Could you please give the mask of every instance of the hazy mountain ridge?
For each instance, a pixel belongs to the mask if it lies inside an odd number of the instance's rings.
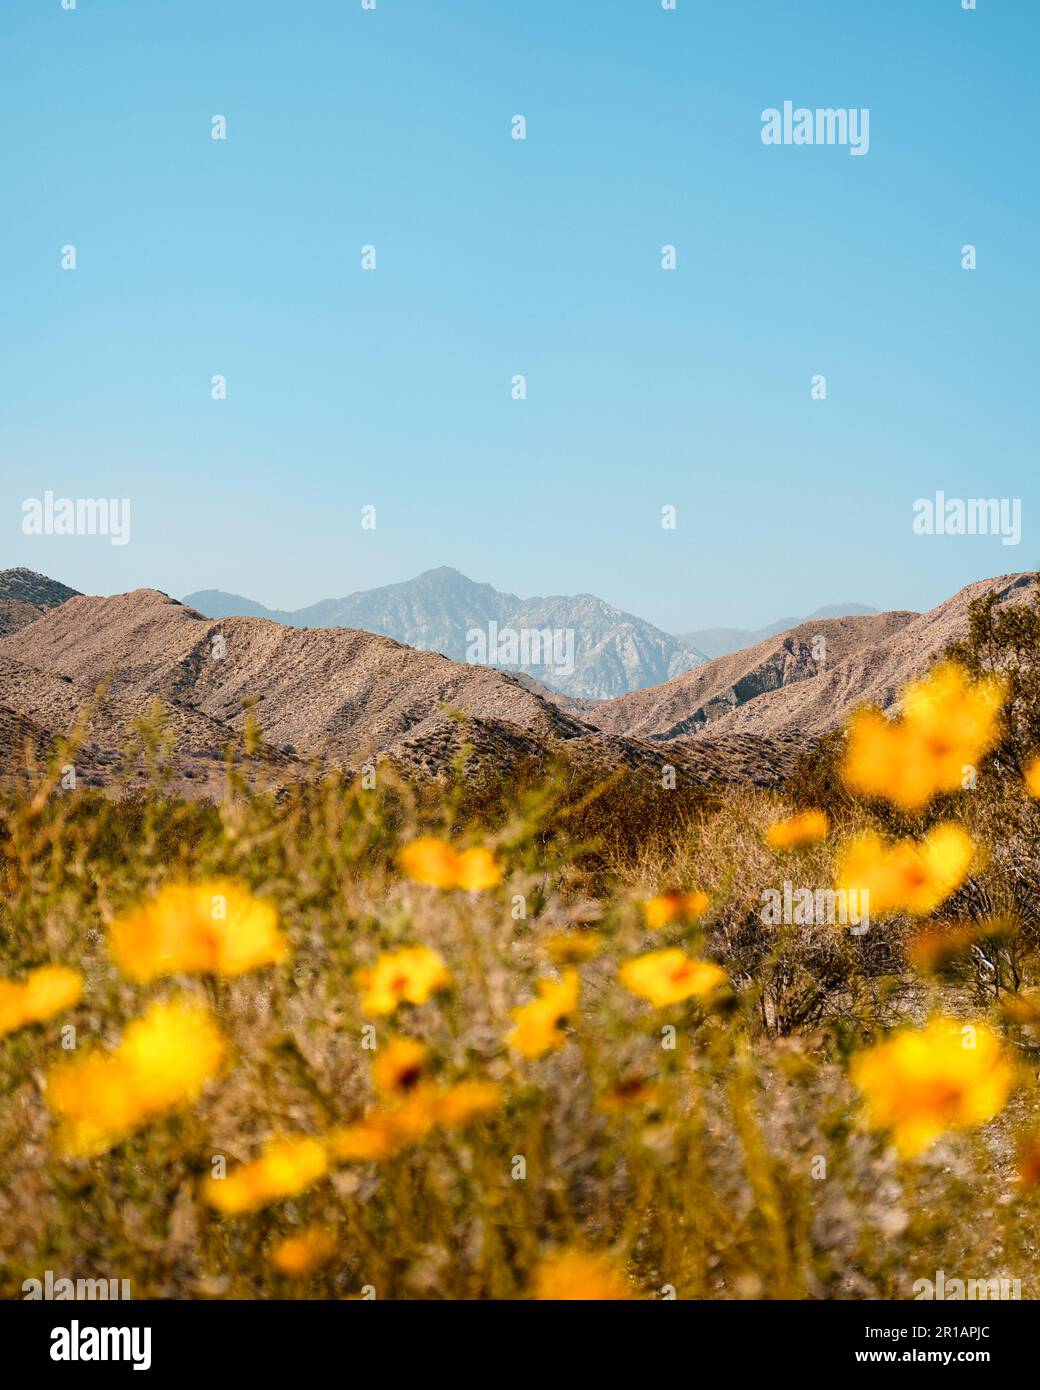
[[[490,647],[482,657],[486,664],[530,676],[549,688],[575,698],[604,699],[665,681],[701,663],[705,658],[660,629],[589,594],[522,598],[470,580],[449,566],[426,571],[409,581],[323,601],[293,612],[270,610],[243,597],[212,590],[188,594],[183,601],[209,617],[254,616],[297,627],[347,627],[387,635],[421,651],[436,651],[456,661],[481,660],[480,652],[473,658],[468,634],[476,629],[484,634],[549,630],[573,634],[573,661],[498,661]]]
[[[162,700],[172,738],[174,765],[181,789],[215,795],[221,786],[223,750],[240,742],[250,711],[260,721],[265,741],[255,765],[267,781],[283,782],[311,775],[313,769],[358,769],[367,761],[386,757],[405,770],[442,775],[465,746],[477,765],[488,764],[501,777],[517,762],[568,756],[576,764],[645,769],[657,780],[667,764],[695,782],[750,777],[775,783],[798,751],[791,739],[770,743],[745,734],[714,746],[666,749],[647,741],[600,733],[512,674],[412,649],[390,638],[355,629],[301,629],[247,616],[212,620],[159,591],[145,589],[106,598],[76,597],[0,642],[0,731],[10,735],[0,770],[15,775],[26,741],[40,755],[73,725],[102,682],[108,682],[75,765],[84,783],[109,784],[135,721]]]
[[[677,637],[678,642],[704,653],[709,660],[749,647],[806,623],[844,616],[873,616],[879,611],[869,606],[855,603],[839,603],[822,606],[805,617],[786,617],[757,630],[723,627],[697,630]]]
[[[94,701],[99,684],[106,683],[76,766],[87,782],[109,783],[137,721],[159,699],[165,704],[180,787],[212,792],[221,786],[223,750],[238,744],[253,710],[266,742],[253,764],[268,780],[289,781],[323,768],[357,768],[369,758],[388,757],[404,769],[441,775],[465,746],[501,777],[520,761],[560,758],[609,770],[626,767],[658,780],[665,765],[687,782],[748,781],[775,786],[790,771],[798,754],[866,701],[890,708],[905,683],[966,629],[970,600],[995,591],[1001,602],[1025,601],[1034,576],[1024,573],[973,583],[927,613],[898,612],[814,620],[648,688],[601,702],[549,697],[529,678],[415,649],[388,637],[352,628],[299,628],[256,617],[210,618],[156,590],[143,589],[102,599],[73,595],[0,639],[0,770],[16,774],[26,745],[41,757]],[[60,598],[61,586],[36,592],[37,599]],[[546,622],[565,611],[544,600]]]

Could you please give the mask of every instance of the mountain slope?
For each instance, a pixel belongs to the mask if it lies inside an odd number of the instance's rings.
[[[85,708],[97,704],[86,742],[75,758],[77,773],[86,782],[109,782],[136,723],[160,699],[166,710],[180,790],[213,791],[219,786],[223,753],[230,744],[239,747],[250,710],[258,718],[266,741],[254,762],[266,779],[282,782],[309,775],[313,768],[358,768],[369,758],[387,757],[404,769],[440,775],[464,747],[500,777],[521,760],[560,758],[607,773],[626,768],[659,781],[665,765],[690,782],[751,780],[774,784],[790,767],[799,747],[794,739],[764,740],[753,734],[667,746],[621,734],[602,734],[538,692],[526,678],[408,648],[392,639],[352,629],[299,629],[249,617],[212,620],[156,590],[141,590],[108,598],[78,597],[0,641],[0,725],[17,745],[2,767],[7,774],[18,769],[20,746],[27,741],[38,752],[70,729]]]
[[[969,602],[996,589],[1005,603],[1025,601],[1033,576],[1024,573],[973,583],[927,613],[897,612],[870,616],[814,620],[749,648],[721,657],[667,684],[592,707],[566,706],[604,730],[628,736],[660,740],[682,740],[690,737],[719,739],[744,734],[768,739],[794,739],[806,742],[843,723],[853,708],[867,702],[891,708],[904,684],[925,670],[934,656],[967,630]],[[820,635],[826,639],[825,661],[817,661],[813,644]]]
[[[1013,575],[975,583],[925,614],[902,612],[815,620],[644,690],[599,703],[544,696],[532,679],[410,648],[390,638],[354,629],[295,628],[253,616],[213,620],[153,589],[96,599],[76,594],[0,640],[0,772],[16,776],[26,749],[39,758],[90,708],[94,711],[84,744],[75,755],[76,773],[88,782],[108,783],[157,699],[164,703],[180,789],[214,790],[221,784],[223,752],[231,745],[241,750],[246,723],[257,717],[265,739],[249,765],[267,781],[286,782],[325,768],[358,768],[366,760],[387,757],[405,769],[440,775],[464,748],[500,777],[524,761],[557,758],[607,773],[626,768],[657,779],[669,764],[681,781],[777,783],[789,772],[800,751],[866,701],[890,708],[903,685],[966,629],[970,600],[995,590],[1003,603],[1027,600],[1033,575]]]
[[[125,749],[135,738],[137,723],[150,715],[156,696],[146,685],[118,685],[104,689],[0,655],[0,712],[14,713],[22,726],[14,730],[1,765],[7,774],[20,767],[27,736],[38,759],[48,755],[58,737],[69,733],[85,710],[93,711],[85,739],[72,756],[78,782],[87,785],[105,785],[122,761]],[[225,747],[237,741],[233,730],[184,703],[175,701],[164,704],[168,730],[176,755],[178,776],[191,782],[202,791],[218,787],[224,778],[223,758]],[[255,760],[264,768],[282,776],[299,775],[305,770],[291,757],[269,747],[262,749]]]
[[[77,595],[78,591],[26,568],[18,567],[0,571],[0,635],[12,632],[34,621],[43,614]]]
[[[184,602],[214,618],[248,614],[304,628],[350,627],[387,635],[419,650],[438,652],[458,662],[473,661],[527,674],[552,689],[577,698],[602,699],[660,682],[695,666],[704,658],[665,632],[588,594],[525,599],[472,581],[450,567],[440,567],[404,582],[321,602],[291,613],[269,610],[249,600],[216,591],[203,591],[187,596]],[[523,648],[512,654],[507,646],[509,632],[531,639],[525,661]],[[547,631],[555,635],[556,647],[550,660],[539,636]]]
[[[643,737],[669,739],[696,733],[749,702],[754,704],[765,692],[819,678],[820,670],[837,663],[859,648],[875,646],[917,616],[906,611],[872,616],[825,619],[799,625],[788,632],[765,639],[754,646],[720,657],[663,685],[600,704],[585,711],[589,719],[601,729]]]
[[[996,590],[1001,603],[1027,602],[1034,579],[1032,574],[1016,574],[975,582],[930,611],[915,616],[878,643],[864,646],[831,663],[812,681],[768,691],[749,703],[734,708],[712,725],[712,736],[728,736],[751,732],[764,738],[791,737],[809,740],[842,724],[850,711],[860,704],[875,704],[885,709],[893,708],[905,683],[923,672],[951,641],[964,635],[968,624],[969,602]]]
[[[47,693],[8,703],[53,725],[51,698],[54,680],[64,678],[72,686],[69,708],[107,678],[109,699],[127,698],[136,708],[159,696],[171,708],[190,711],[212,722],[200,739],[200,749],[218,749],[244,729],[249,700],[269,742],[304,757],[316,756],[344,766],[451,719],[450,710],[511,724],[543,738],[566,739],[584,731],[577,721],[503,672],[453,663],[437,654],[416,652],[388,638],[353,630],[298,630],[251,617],[212,621],[156,590],[141,590],[108,598],[77,597],[28,628],[0,640],[0,657],[39,673]]]
[[[819,608],[805,618],[791,617],[784,618],[757,630],[730,628],[701,629],[678,637],[679,642],[703,653],[711,659],[755,645],[771,637],[790,630],[802,624],[841,616],[868,616],[877,614],[877,610],[862,604],[846,603],[826,605]]]

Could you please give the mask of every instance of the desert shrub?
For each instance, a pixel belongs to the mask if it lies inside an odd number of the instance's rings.
[[[1010,775],[984,773],[972,788],[938,794],[914,815],[851,798],[828,746],[794,789],[667,792],[636,769],[617,777],[570,765],[483,770],[416,782],[382,765],[374,786],[343,775],[265,787],[261,763],[229,760],[225,795],[210,804],[174,796],[162,756],[151,758],[148,789],[62,791],[44,766],[0,804],[0,1289],[10,1297],[48,1268],[67,1278],[128,1277],[135,1297],[523,1297],[560,1291],[652,1297],[903,1297],[937,1269],[1016,1278],[1035,1296],[1038,966],[1030,895],[1037,871],[1032,801]],[[836,884],[844,847],[872,830],[917,842],[952,820],[989,852],[947,884],[928,910],[895,908],[860,936],[836,922],[766,921],[763,894]],[[803,838],[773,834],[792,812],[826,806],[830,823]],[[149,728],[135,759],[162,748],[161,729]]]
[[[963,638],[950,644],[945,653],[975,677],[991,672],[999,672],[1008,684],[1002,715],[1002,737],[992,756],[991,765],[1001,775],[1023,776],[1027,763],[1040,752],[1040,576],[1033,576],[1028,602],[1001,603],[996,592],[971,601],[968,617],[968,631]]]

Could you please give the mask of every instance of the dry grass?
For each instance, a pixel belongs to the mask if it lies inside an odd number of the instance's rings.
[[[724,1298],[910,1297],[914,1279],[947,1274],[1021,1278],[1025,1297],[1036,1294],[1036,1198],[1015,1179],[1015,1153],[1036,1126],[1036,1083],[1024,1084],[999,1119],[970,1133],[944,1137],[921,1158],[905,1162],[862,1122],[846,1059],[896,1021],[920,1019],[934,1009],[991,1020],[1036,1075],[1032,1030],[1001,1013],[1007,982],[973,952],[939,980],[915,973],[906,962],[907,922],[897,919],[858,938],[837,926],[763,926],[764,889],[832,883],[835,844],[879,815],[834,792],[831,837],[800,851],[765,848],[764,826],[807,800],[826,801],[824,760],[784,797],[750,791],[682,796],[630,773],[602,788],[560,772],[548,781],[408,787],[384,769],[374,789],[334,780],[281,793],[252,791],[235,768],[218,806],[178,801],[163,790],[161,731],[152,730],[156,787],[120,797],[60,791],[44,772],[3,806],[0,977],[53,961],[78,967],[87,979],[84,1000],[69,1013],[0,1039],[0,1291],[17,1298],[27,1277],[129,1278],[134,1297],[353,1297],[510,1298],[528,1295],[545,1258],[574,1247],[610,1255],[638,1297]],[[77,1051],[112,1043],[151,1000],[185,992],[211,1008],[233,1049],[231,1064],[194,1107],[154,1122],[98,1158],[69,1160],[56,1151],[44,1073],[62,1057],[62,1027],[75,1025]],[[272,1134],[322,1134],[356,1119],[373,1101],[371,1062],[394,1032],[425,1042],[438,1081],[493,1080],[504,1094],[498,1111],[462,1130],[435,1129],[418,1144],[380,1162],[344,1162],[300,1195],[235,1219],[216,1213],[206,1199],[216,1160],[248,1161]],[[108,923],[172,878],[230,875],[275,905],[292,950],[288,962],[228,980],[190,976],[134,987],[116,971],[105,948]],[[991,845],[991,861],[941,911],[941,924],[1011,914],[1020,928],[1012,948],[1019,994],[1038,982],[1029,905],[1037,900],[1036,809],[995,773],[955,801],[957,814]],[[601,953],[581,965],[581,1008],[554,1051],[527,1061],[507,1045],[513,1011],[559,970],[557,936],[601,936]],[[364,1017],[355,972],[385,951],[415,942],[435,947],[449,964],[453,988],[388,1020]],[[635,954],[673,944],[723,965],[734,987],[725,998],[653,1008],[620,986],[617,967]],[[399,846],[425,832],[491,847],[506,871],[500,885],[478,892],[444,891],[406,881],[395,865]],[[333,1234],[334,1257],[304,1278],[277,1271],[271,1260],[276,1243],[313,1225]],[[712,904],[703,920],[647,931],[639,904],[666,888],[704,888]]]

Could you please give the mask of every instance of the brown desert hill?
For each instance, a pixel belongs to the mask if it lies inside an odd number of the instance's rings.
[[[293,628],[256,617],[211,620],[157,590],[140,590],[107,598],[77,596],[0,642],[0,706],[7,710],[12,737],[51,740],[68,731],[103,686],[86,745],[75,760],[87,783],[109,781],[138,722],[160,698],[166,709],[177,771],[197,790],[208,790],[220,782],[222,753],[229,744],[239,744],[251,708],[264,733],[264,768],[280,781],[307,775],[310,765],[356,768],[369,756],[387,756],[403,768],[437,776],[465,747],[506,774],[513,764],[565,754],[572,764],[607,773],[622,767],[660,780],[666,766],[699,785],[719,779],[775,782],[790,768],[797,750],[796,740],[764,740],[753,734],[685,746],[596,731],[538,691],[537,683],[492,668],[458,663],[436,653],[416,651],[390,638],[352,629]]]
[[[17,567],[0,571],[0,636],[13,632],[33,622],[43,614],[78,595],[77,590],[23,567]]]
[[[1029,600],[1036,575],[1024,572],[972,583],[937,607],[914,618],[874,646],[865,647],[826,667],[814,680],[764,693],[757,699],[730,712],[713,727],[712,734],[731,736],[752,732],[766,739],[781,737],[809,741],[842,724],[853,708],[870,703],[886,709],[896,706],[901,688],[910,680],[923,673],[948,644],[966,634],[970,601],[996,592],[999,603],[1021,603]]]
[[[157,696],[179,717],[178,752],[211,757],[244,729],[249,701],[267,742],[289,756],[318,757],[333,765],[350,766],[371,753],[387,752],[451,723],[452,710],[545,740],[573,739],[588,731],[586,727],[503,672],[457,663],[433,653],[417,652],[389,638],[350,629],[295,629],[257,618],[210,620],[159,591],[141,590],[108,598],[76,597],[45,617],[0,641],[0,660],[7,657],[8,704],[49,728],[67,727],[75,710],[107,679],[106,707],[121,719],[121,705],[142,713]]]
[[[860,650],[869,649],[900,631],[918,616],[908,610],[867,616],[849,616],[808,622],[749,647],[718,658],[664,683],[597,704],[566,705],[601,730],[654,739],[672,739],[701,732],[738,708],[757,702],[764,694],[817,678],[821,672]]]
[[[98,689],[95,683],[83,684],[68,676],[38,669],[0,654],[0,734],[3,772],[7,775],[24,767],[27,739],[36,760],[44,759],[54,748],[57,738],[71,732],[83,710],[94,710],[84,741],[73,759],[78,780],[87,785],[104,785],[122,761],[125,748],[135,739],[137,723],[150,714],[155,696],[144,688]],[[179,703],[166,704],[167,730],[176,751],[178,774],[183,778],[209,787],[221,783],[225,747],[236,741],[234,732],[198,711]],[[297,760],[266,747],[257,756],[259,762],[276,773],[288,773]],[[4,710],[15,719],[4,719]],[[144,776],[143,766],[136,775]]]
[[[255,715],[265,739],[253,762],[267,780],[285,781],[308,775],[311,767],[358,768],[368,757],[387,757],[405,769],[438,776],[465,747],[506,776],[515,765],[556,755],[597,772],[626,768],[666,786],[665,768],[691,783],[748,781],[775,785],[791,771],[800,751],[866,701],[889,708],[903,685],[967,627],[969,601],[995,590],[1004,602],[1024,601],[1034,576],[1022,574],[972,584],[926,614],[900,612],[817,620],[692,670],[658,687],[597,704],[568,702],[539,693],[536,682],[403,645],[391,638],[353,629],[295,628],[254,617],[211,620],[157,590],[140,590],[103,599],[75,595],[0,640],[0,731],[5,775],[17,761],[15,747],[31,746],[37,756],[71,728],[82,711],[98,703],[84,747],[75,760],[87,782],[108,783],[156,699],[163,701],[181,787],[208,791],[220,784],[225,749],[239,747],[248,721]]]
[[[712,661],[665,684],[596,705],[566,706],[602,729],[655,740],[719,739],[742,735],[809,742],[843,723],[853,708],[868,703],[891,708],[904,684],[924,671],[934,657],[967,630],[969,603],[995,590],[1003,602],[1023,602],[1034,576],[1020,573],[970,584],[939,606],[921,615],[903,611],[812,622],[746,649]],[[818,663],[813,654],[814,639],[821,634],[826,640],[826,660]]]
[[[29,717],[5,704],[0,703],[0,778],[10,778],[15,776],[24,768],[26,749],[33,760],[40,761],[48,755],[53,745],[52,735]]]

